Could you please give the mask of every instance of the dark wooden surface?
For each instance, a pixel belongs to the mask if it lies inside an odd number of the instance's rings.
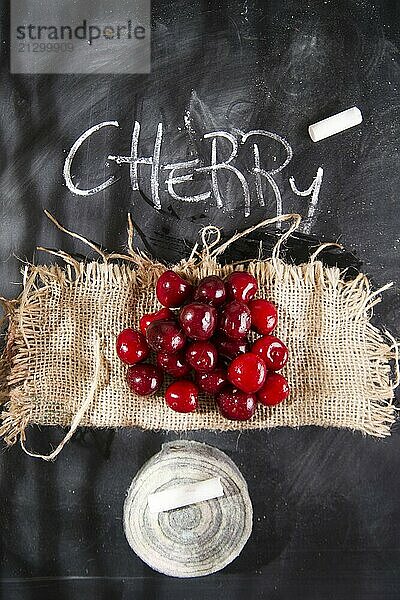
[[[250,217],[244,219],[242,199],[233,178],[221,177],[225,209],[218,209],[214,202],[191,204],[171,200],[163,191],[161,212],[149,204],[149,179],[144,175],[140,193],[131,191],[127,166],[120,167],[121,180],[103,193],[86,198],[73,196],[65,186],[62,173],[64,159],[73,142],[88,128],[105,120],[119,120],[120,129],[100,131],[75,163],[77,185],[91,187],[114,169],[103,165],[105,155],[128,153],[134,120],[142,122],[142,152],[150,152],[158,123],[163,121],[165,134],[164,159],[171,162],[196,156],[209,161],[209,143],[200,140],[203,134],[220,128],[227,131],[261,129],[278,133],[290,142],[294,153],[291,163],[277,178],[282,194],[284,212],[306,211],[307,200],[292,195],[287,177],[294,176],[300,190],[309,186],[320,165],[325,172],[311,233],[324,241],[338,241],[357,256],[376,288],[393,279],[395,283],[376,310],[375,321],[399,336],[400,158],[400,64],[399,60],[400,8],[398,1],[248,1],[200,2],[153,0],[152,74],[144,76],[11,76],[8,71],[6,7],[2,12],[2,74],[0,90],[0,294],[11,297],[19,293],[21,259],[49,260],[34,250],[39,244],[87,254],[87,248],[56,231],[41,212],[46,207],[65,225],[113,250],[125,245],[126,213],[130,210],[137,225],[136,243],[162,260],[176,260],[189,253],[201,227],[210,223],[223,227],[224,236],[276,214],[272,194],[267,192],[265,208],[252,201]],[[27,458],[18,446],[1,452],[0,509],[2,598],[9,599],[130,598],[195,599],[222,597],[283,599],[398,600],[400,593],[400,529],[398,502],[400,491],[399,427],[395,424],[391,438],[383,440],[367,439],[347,431],[311,429],[234,433],[188,433],[186,438],[205,441],[223,450],[238,464],[247,480],[254,505],[254,532],[241,556],[223,572],[200,580],[174,580],[154,573],[129,550],[121,526],[122,506],[128,485],[139,467],[175,434],[134,431],[81,431],[53,465]],[[356,104],[362,111],[365,120],[360,127],[314,145],[306,134],[308,124]],[[30,432],[30,446],[44,451],[62,437],[59,429]],[[237,245],[232,255],[251,255],[258,246],[256,242]],[[276,146],[263,146],[263,161],[272,169]],[[185,129],[184,116],[189,109],[196,131],[190,135]],[[249,156],[243,155],[237,164],[248,177]],[[303,240],[293,255],[298,256],[308,244]],[[269,245],[269,236],[258,236]]]

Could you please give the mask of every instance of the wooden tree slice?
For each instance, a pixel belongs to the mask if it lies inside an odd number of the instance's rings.
[[[140,470],[132,481],[124,506],[124,529],[128,542],[137,555],[153,569],[172,577],[196,577],[210,574],[222,569],[238,556],[251,534],[253,510],[246,482],[237,467],[228,456],[216,448],[197,442],[180,440],[163,445],[161,451],[150,459]],[[147,499],[150,494],[180,485],[204,480],[213,477],[220,477],[225,496],[157,514],[149,512]]]

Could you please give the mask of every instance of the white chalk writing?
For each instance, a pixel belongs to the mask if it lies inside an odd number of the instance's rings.
[[[236,129],[232,132],[222,131],[215,131],[203,134],[203,140],[211,141],[209,164],[201,163],[200,159],[183,160],[173,163],[161,164],[161,152],[163,140],[163,124],[158,122],[153,148],[149,156],[142,156],[139,151],[141,126],[137,120],[133,128],[129,155],[108,155],[107,159],[118,165],[129,164],[130,183],[132,190],[139,191],[141,168],[150,167],[150,179],[151,201],[155,209],[159,210],[162,206],[162,195],[160,191],[161,172],[167,172],[164,183],[166,193],[174,200],[192,203],[213,200],[218,208],[223,208],[225,202],[221,189],[218,173],[223,171],[235,178],[240,185],[245,218],[251,214],[252,196],[248,179],[239,165],[239,152],[248,142],[252,142],[252,165],[245,171],[251,175],[252,186],[255,190],[255,199],[259,207],[266,206],[265,193],[263,180],[272,192],[275,203],[277,217],[283,214],[282,194],[276,178],[289,164],[293,156],[293,151],[289,143],[282,137],[275,133],[259,129],[246,132]],[[113,175],[98,185],[90,189],[80,189],[72,182],[71,169],[73,161],[79,149],[88,138],[100,129],[107,126],[119,127],[118,121],[105,121],[90,128],[77,139],[68,154],[64,164],[64,179],[69,190],[75,195],[86,196],[95,194],[114,184],[119,178]],[[304,231],[309,234],[314,221],[323,177],[323,170],[319,166],[316,176],[308,189],[301,191],[297,188],[293,175],[287,179],[293,194],[302,197],[310,197]],[[276,141],[285,153],[284,159],[272,169],[266,169],[262,164],[260,147],[258,138]],[[202,173],[209,177],[208,189],[199,193],[184,194],[182,190],[177,190],[177,186],[190,182],[194,182],[196,173],[198,178]]]
[[[309,205],[307,216],[303,226],[303,232],[309,234],[313,225],[314,217],[315,213],[318,202],[320,189],[322,184],[323,173],[323,169],[319,167],[315,178],[312,183],[310,187],[304,191],[298,190],[295,183],[294,177],[290,177],[289,181],[292,191],[297,195],[302,197],[306,197],[311,195],[311,199]]]

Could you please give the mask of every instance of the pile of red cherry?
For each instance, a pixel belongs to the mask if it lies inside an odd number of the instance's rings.
[[[163,382],[163,371],[177,380],[167,387],[165,397],[168,406],[177,412],[193,412],[197,409],[199,390],[216,397],[216,402],[222,415],[232,420],[248,420],[254,415],[258,402],[270,407],[288,398],[289,388],[287,380],[277,372],[287,363],[288,351],[284,343],[271,334],[277,324],[277,311],[275,305],[264,299],[254,299],[258,288],[257,280],[247,272],[235,271],[229,275],[225,281],[214,275],[203,278],[195,288],[187,281],[175,272],[168,270],[161,275],[156,286],[156,295],[163,308],[157,312],[143,315],[140,320],[140,332],[132,329],[125,329],[118,335],[116,348],[119,358],[128,365],[127,382],[131,390],[141,396],[150,396],[159,390]],[[156,365],[144,363],[152,351],[156,353]],[[249,337],[251,329],[261,335],[252,345]],[[172,308],[180,308],[179,312],[173,313]],[[189,378],[194,370],[194,382]]]

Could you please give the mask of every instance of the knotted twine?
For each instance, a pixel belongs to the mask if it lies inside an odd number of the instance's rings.
[[[117,334],[126,327],[137,327],[141,315],[160,309],[155,293],[156,280],[167,267],[134,248],[132,220],[128,216],[128,254],[107,254],[85,238],[64,228],[50,214],[46,213],[60,230],[86,243],[101,256],[101,261],[81,262],[62,251],[46,250],[64,259],[66,266],[29,265],[25,268],[23,291],[18,299],[3,302],[8,322],[7,343],[0,361],[0,397],[5,404],[0,432],[7,444],[14,444],[19,438],[24,445],[27,424],[70,426],[66,439],[49,455],[37,455],[47,460],[54,459],[79,425],[97,427],[138,427],[143,429],[183,431],[203,429],[218,430],[236,430],[309,425],[343,427],[380,437],[387,436],[394,421],[393,390],[399,380],[398,345],[388,331],[381,332],[371,324],[372,308],[381,300],[380,295],[391,283],[372,293],[367,277],[363,274],[348,282],[337,267],[325,267],[317,258],[321,246],[308,263],[299,266],[287,264],[279,258],[280,247],[300,223],[300,215],[288,215],[266,220],[234,236],[220,246],[220,231],[211,225],[202,231],[202,250],[195,246],[190,257],[171,267],[193,283],[210,274],[226,277],[233,269],[247,270],[257,278],[259,285],[258,296],[270,299],[278,306],[279,322],[276,334],[286,342],[290,350],[290,360],[282,373],[288,378],[292,390],[289,400],[275,407],[259,407],[254,417],[248,422],[228,421],[218,413],[213,398],[203,397],[197,412],[187,414],[175,413],[164,404],[164,392],[169,378],[158,395],[148,398],[139,397],[129,391],[125,381],[125,368],[115,356],[115,342]],[[257,229],[280,221],[294,221],[276,244],[270,259],[243,261],[222,266],[217,259],[231,243]],[[395,372],[392,377],[390,361],[395,360]]]

